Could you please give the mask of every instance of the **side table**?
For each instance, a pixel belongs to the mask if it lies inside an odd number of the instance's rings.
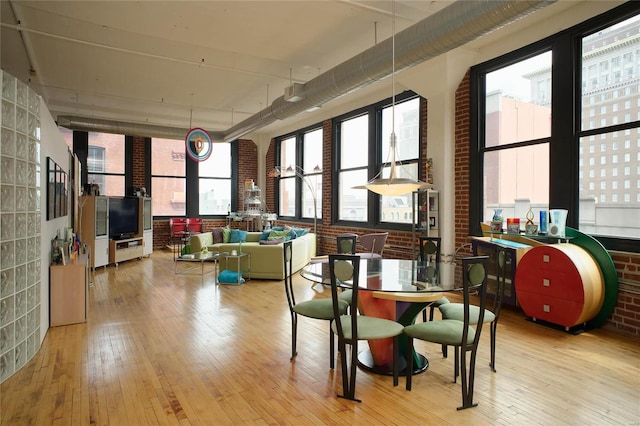
[[[225,259],[225,269],[228,269],[229,259],[234,259],[237,261],[238,283],[240,285],[240,278],[244,277],[246,281],[251,279],[251,254],[247,252],[243,253],[223,252],[220,253],[220,257]],[[240,274],[241,270],[241,263],[243,258],[247,258],[246,263],[247,267],[246,274]]]

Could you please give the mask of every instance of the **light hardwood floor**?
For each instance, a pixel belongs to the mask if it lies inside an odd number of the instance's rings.
[[[290,320],[282,282],[255,280],[241,286],[216,286],[213,273],[202,277],[175,275],[170,252],[155,251],[151,257],[97,270],[89,298],[89,321],[85,324],[50,328],[37,356],[1,386],[1,425],[123,425],[328,424],[583,425],[636,425],[640,423],[640,342],[601,329],[575,336],[527,321],[520,312],[505,311],[498,329],[497,374],[489,370],[489,332],[483,333],[477,368],[475,392],[476,408],[456,412],[461,402],[460,385],[452,383],[453,357],[443,359],[438,345],[416,342],[418,351],[427,355],[432,363],[428,371],[414,377],[412,392],[404,390],[404,377],[394,389],[391,378],[358,371],[356,393],[364,402],[356,403],[335,397],[341,386],[339,372],[328,368],[328,323],[304,318],[299,321],[298,357],[290,363]],[[296,275],[300,298],[326,297],[328,292]]]

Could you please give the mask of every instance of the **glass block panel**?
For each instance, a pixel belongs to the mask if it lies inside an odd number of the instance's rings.
[[[33,138],[39,138],[40,132],[40,121],[38,117],[32,114],[29,115],[28,124],[28,135]]]
[[[30,286],[34,284],[37,280],[37,275],[38,271],[36,269],[36,263],[33,261],[27,264],[27,285]]]
[[[26,227],[27,215],[24,213],[17,213],[15,217],[16,221],[15,236],[17,238],[21,238],[27,236],[27,231],[26,233],[27,225]]]
[[[0,321],[3,325],[13,321],[14,317],[14,296],[9,296],[0,300]]]
[[[20,265],[26,263],[26,249],[27,243],[26,239],[18,239],[20,240],[15,240],[14,245],[15,243],[15,263],[16,265]]]
[[[2,354],[14,346],[14,323],[10,323],[0,329],[0,354]]]
[[[6,127],[10,129],[15,129],[15,108],[14,104],[8,101],[3,99],[2,102],[2,123],[3,127]]]
[[[3,298],[15,292],[15,288],[14,269],[10,268],[0,272],[0,298]]]
[[[15,267],[15,291],[17,292],[26,289],[27,275],[27,269],[25,264]]]
[[[25,364],[27,359],[26,354],[27,356],[27,350],[26,341],[23,341],[16,346],[15,351],[15,368],[16,370],[20,368]]]
[[[2,78],[2,97],[11,101],[11,102],[15,102],[16,84],[16,78],[9,74],[3,71]]]
[[[16,98],[16,103],[26,109],[28,106],[28,94],[29,88],[27,84],[17,79]]]
[[[25,316],[27,312],[27,299],[26,290],[24,290],[15,294],[14,298],[15,306],[14,305],[15,312],[15,316],[22,319],[21,323],[17,322],[21,320],[16,320],[16,341],[26,338],[26,318]]]
[[[1,133],[1,151],[2,155],[6,155],[14,158],[16,152],[15,143],[15,131],[3,127]]]
[[[26,161],[18,160],[16,160],[15,166],[16,180],[16,184],[22,186],[26,186],[27,184],[27,165]]]
[[[21,107],[16,107],[16,130],[19,132],[26,134],[28,129],[28,115],[26,109],[20,108]]]
[[[0,380],[4,380],[13,374],[15,368],[14,357],[14,351],[12,350],[0,356]]]
[[[26,291],[27,308],[27,312],[34,309],[36,300],[34,290],[35,292],[35,285],[31,286],[29,286]]]
[[[16,133],[16,157],[23,160],[27,160],[28,156],[28,139],[26,135],[20,133]]]
[[[27,180],[26,185],[31,188],[35,188],[36,186],[36,175],[37,165],[33,163],[29,162],[26,167],[27,167]]]
[[[1,178],[1,184],[11,184],[15,183],[15,162],[14,158],[7,156],[2,156],[0,160],[1,162],[0,168]]]
[[[29,111],[37,116],[41,115],[40,114],[40,98],[38,94],[34,91],[30,89],[29,96]]]
[[[2,201],[0,210],[3,212],[13,212],[15,209],[14,196],[15,192],[13,186],[5,185],[0,186],[0,196]]]
[[[14,213],[2,213],[0,217],[0,234],[2,241],[10,240],[14,238],[15,232],[15,228]]]
[[[19,212],[26,212],[28,201],[27,197],[28,197],[27,191],[27,187],[17,187],[15,188],[16,200],[16,211]]]
[[[0,269],[6,269],[14,267],[14,241],[6,241],[1,243],[0,244]]]

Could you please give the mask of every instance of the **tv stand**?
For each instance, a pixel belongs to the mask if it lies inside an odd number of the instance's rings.
[[[120,262],[136,258],[142,258],[144,253],[143,237],[134,237],[134,238],[115,240],[110,240],[109,257],[109,261],[117,266],[119,262]]]

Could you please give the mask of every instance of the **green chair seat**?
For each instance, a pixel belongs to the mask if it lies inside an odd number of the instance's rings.
[[[464,325],[463,321],[449,319],[447,320],[425,322],[411,325],[404,328],[404,333],[410,337],[441,344],[450,345],[460,345],[462,340]],[[467,338],[467,345],[472,344],[475,337],[475,330],[471,327],[469,327]]]
[[[403,333],[403,326],[399,323],[381,318],[357,315],[357,328],[358,340],[377,340],[396,336]],[[350,315],[341,315],[341,322],[345,340],[353,340]],[[338,333],[335,321],[331,326],[334,333]]]
[[[326,298],[328,299],[319,299],[300,302],[293,306],[293,311],[306,317],[325,320],[332,320],[334,316],[332,303],[332,299]],[[339,309],[342,314],[346,313],[349,303],[340,299],[339,304]]]
[[[345,301],[349,304],[351,304],[351,303],[353,292],[352,290],[345,290],[341,292],[338,297],[340,300]]]
[[[464,305],[460,303],[448,303],[439,307],[443,317],[442,319],[463,321],[464,313]],[[470,324],[476,325],[479,314],[479,310],[477,306],[469,306]],[[496,318],[494,313],[487,309],[485,309],[485,315],[484,313],[483,323],[492,323]]]

